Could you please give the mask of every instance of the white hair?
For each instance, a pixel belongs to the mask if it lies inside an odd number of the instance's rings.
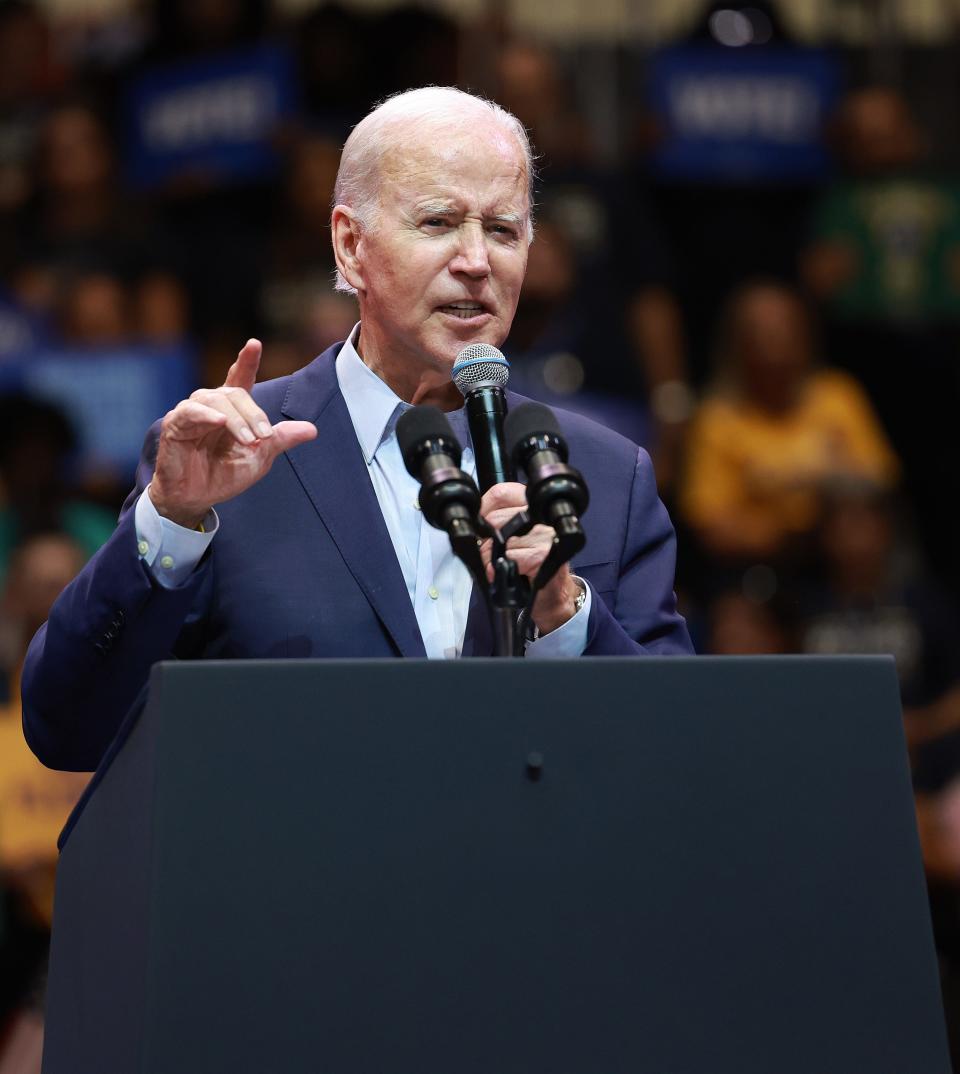
[[[354,127],[344,145],[334,191],[334,205],[345,205],[354,212],[362,228],[368,229],[375,226],[380,206],[380,167],[383,157],[391,150],[404,144],[405,133],[413,121],[424,121],[434,125],[461,129],[468,115],[490,117],[508,134],[516,140],[522,152],[527,182],[528,209],[526,226],[528,240],[533,238],[532,216],[534,171],[533,152],[524,126],[515,116],[494,102],[453,87],[429,86],[401,92],[385,99]],[[356,293],[337,269],[335,287],[339,292]]]

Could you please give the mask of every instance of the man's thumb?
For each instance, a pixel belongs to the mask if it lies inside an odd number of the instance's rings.
[[[296,420],[286,420],[273,425],[274,433],[272,444],[277,454],[290,450],[299,445],[313,440],[317,435],[317,429],[315,425],[309,422]]]

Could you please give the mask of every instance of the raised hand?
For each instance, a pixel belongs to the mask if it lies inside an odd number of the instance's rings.
[[[156,464],[149,495],[159,514],[185,527],[195,528],[213,506],[240,494],[265,475],[279,454],[317,436],[314,424],[302,421],[282,421],[273,426],[249,393],[254,386],[262,350],[261,342],[251,338],[240,351],[220,389],[199,389],[169,412],[162,421]]]

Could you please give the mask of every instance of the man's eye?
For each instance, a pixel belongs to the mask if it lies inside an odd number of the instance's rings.
[[[450,223],[446,218],[438,217],[432,217],[424,220],[423,222],[424,226],[433,227],[442,227],[446,226]]]

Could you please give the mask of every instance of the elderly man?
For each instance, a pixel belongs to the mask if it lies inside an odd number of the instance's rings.
[[[340,286],[358,295],[361,320],[349,338],[292,376],[254,386],[261,348],[255,339],[244,345],[222,388],[198,391],[171,411],[148,436],[135,487],[113,536],[61,597],[31,647],[23,675],[25,732],[36,754],[51,767],[94,768],[146,682],[151,664],[164,658],[353,657],[490,655],[491,635],[466,570],[452,555],[445,535],[428,527],[416,506],[417,486],[405,471],[396,442],[395,422],[408,404],[434,403],[449,412],[469,471],[474,465],[462,399],[450,376],[455,357],[471,341],[500,345],[508,334],[522,284],[531,235],[531,153],[524,130],[515,118],[491,103],[453,89],[428,88],[397,95],[372,112],[354,129],[343,150],[331,226]],[[573,458],[590,483],[593,504],[584,521],[589,542],[573,573],[565,567],[540,594],[533,615],[541,636],[528,645],[526,657],[689,652],[689,639],[672,594],[675,540],[644,451],[573,414],[561,416]],[[485,494],[481,512],[499,525],[525,504],[522,484],[496,485]],[[541,527],[510,545],[520,570],[532,578],[544,558],[552,532]]]

